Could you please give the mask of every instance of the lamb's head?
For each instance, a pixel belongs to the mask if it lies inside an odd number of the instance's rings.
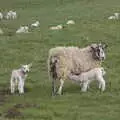
[[[99,60],[100,60],[100,61],[105,59],[106,57],[105,52],[105,48],[106,50],[107,46],[108,45],[104,44],[98,43],[100,44],[92,44],[91,47],[94,59]]]
[[[23,65],[22,64],[21,69],[24,73],[28,73],[29,72],[31,67],[32,67],[32,64],[27,64],[29,65]]]

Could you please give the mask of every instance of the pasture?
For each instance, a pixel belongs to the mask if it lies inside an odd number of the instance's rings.
[[[19,120],[119,120],[120,118],[120,52],[120,20],[108,20],[108,17],[112,14],[116,12],[120,12],[120,0],[10,0],[12,1],[4,0],[0,0],[0,9],[2,13],[4,13],[10,10],[14,10],[17,12],[18,18],[14,20],[6,20],[4,19],[0,21],[0,28],[4,31],[4,35],[0,35],[0,120],[7,120],[12,119]],[[51,82],[48,77],[47,68],[47,62],[48,52],[50,48],[57,46],[78,46],[83,47],[88,45],[94,42],[100,42],[100,41],[104,42],[108,44],[107,57],[103,64],[107,72],[105,77],[106,83],[106,90],[103,94],[97,89],[95,84],[93,84],[88,92],[84,93],[81,92],[79,85],[69,82],[65,83],[64,90],[64,94],[60,96],[51,97]],[[25,64],[33,62],[33,66],[30,73],[28,75],[25,86],[25,94],[21,96],[17,95],[10,95],[9,92],[10,77],[12,69],[19,68],[21,64]],[[31,30],[32,32],[28,34],[15,34],[16,30],[22,25],[29,25],[37,20],[41,21],[40,22],[40,27]],[[55,31],[49,30],[49,27],[59,25],[57,24],[62,24],[65,26],[63,30]],[[76,24],[67,26],[66,22],[72,18]]]

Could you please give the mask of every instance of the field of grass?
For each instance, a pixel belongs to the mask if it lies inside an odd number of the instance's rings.
[[[120,12],[120,0],[0,0],[0,8],[1,12],[5,13],[9,10],[13,10],[17,11],[18,17],[16,20],[0,20],[0,28],[4,29],[5,34],[0,36],[0,120],[7,120],[12,119],[19,120],[120,120],[120,55],[120,20],[108,20],[107,18],[115,12]],[[79,85],[74,84],[69,82],[64,86],[64,94],[61,96],[51,97],[51,82],[48,78],[47,69],[47,64],[48,50],[53,47],[58,46],[69,46],[71,45],[83,47],[90,44],[94,42],[100,42],[100,41],[104,42],[108,44],[107,54],[107,58],[103,64],[107,72],[105,77],[106,81],[106,90],[103,94],[98,90],[94,84],[87,93],[80,92]],[[20,64],[25,64],[33,62],[33,66],[27,80],[25,86],[26,90],[25,94],[21,96],[17,95],[11,95],[7,93],[9,87],[10,77],[12,69],[19,68]],[[36,21],[34,20],[40,20],[40,28],[32,29],[32,33],[26,34],[22,34],[16,35],[15,32],[20,25],[28,25]],[[74,19],[76,23],[75,25],[67,26],[61,31],[50,31],[49,28],[51,25],[64,24],[65,26],[66,21],[70,19]],[[14,106],[18,105],[18,107]]]

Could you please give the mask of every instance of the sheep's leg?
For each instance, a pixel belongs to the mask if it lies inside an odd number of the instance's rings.
[[[52,95],[53,97],[56,93],[56,88],[55,84],[56,80],[54,78],[52,81]]]
[[[15,86],[14,79],[15,78],[11,77],[11,93],[13,94],[15,91]]]
[[[99,83],[99,87],[98,85],[99,89],[101,89],[102,85],[100,81]]]
[[[86,92],[88,87],[88,82],[84,82],[82,87],[81,90],[82,92]]]
[[[64,84],[64,80],[60,79],[60,86],[58,90],[58,94],[61,95],[63,86]]]

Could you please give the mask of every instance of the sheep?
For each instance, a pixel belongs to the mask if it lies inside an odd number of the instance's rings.
[[[80,83],[80,87],[82,85],[81,91],[82,90],[84,92],[88,91],[87,90],[88,87],[89,89],[89,84],[93,81],[95,80],[98,81],[99,85],[99,90],[100,88],[102,92],[103,91],[105,90],[105,81],[103,77],[105,74],[106,73],[103,67],[97,67],[99,68],[94,68],[86,72],[82,72],[80,75],[76,75],[72,73],[68,75],[68,78],[73,81],[79,83]]]
[[[64,82],[64,81],[68,79],[68,75],[72,72],[77,73],[75,74],[80,74],[81,72],[85,72],[89,70],[94,68],[99,67],[101,66],[102,62],[106,58],[105,51],[104,51],[107,46],[107,45],[99,43],[100,44],[92,44],[84,48],[72,47],[60,47],[52,48],[49,50],[48,63],[48,69],[49,77],[52,78],[52,95],[55,95],[56,93],[56,89],[55,84],[56,80],[59,80],[60,82],[60,86],[57,93],[60,94],[62,93],[62,89]]]
[[[29,27],[27,26],[20,26],[20,27],[16,32],[17,34],[22,33],[29,33],[28,29],[29,31]]]
[[[14,94],[16,89],[17,88],[19,92],[19,94],[23,94],[24,92],[24,86],[27,75],[28,71],[29,72],[32,65],[33,64],[29,64],[27,65],[21,65],[21,68],[13,70],[12,71],[11,78],[10,82],[11,94]]]
[[[75,21],[71,20],[68,20],[66,24],[68,25],[71,24],[75,24]]]
[[[115,21],[116,17],[114,16],[109,16],[108,19],[110,20],[114,19]]]
[[[0,11],[0,20],[4,19],[3,18],[3,15]]]
[[[107,18],[110,20],[113,20],[111,19],[116,20],[114,19],[118,20],[120,17],[120,13],[114,13],[114,15]]]
[[[39,21],[34,22],[36,23],[31,24],[31,27],[37,27],[41,24],[40,23]]]
[[[117,18],[115,19],[119,19],[120,15],[120,13],[114,13],[114,16]]]
[[[59,30],[63,29],[63,25],[60,24],[60,25],[50,27],[50,30]]]
[[[15,10],[15,12],[13,11],[9,11],[6,16],[6,19],[16,19],[17,18],[17,14]]]

